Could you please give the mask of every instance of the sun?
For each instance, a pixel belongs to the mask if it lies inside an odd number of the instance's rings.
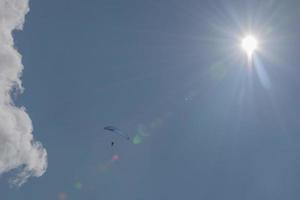
[[[258,42],[256,38],[252,35],[249,35],[245,36],[242,40],[241,44],[242,48],[246,53],[249,59],[253,56],[251,55],[253,54],[256,49],[257,51],[258,43]]]

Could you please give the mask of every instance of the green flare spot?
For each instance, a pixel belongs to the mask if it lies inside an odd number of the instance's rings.
[[[142,137],[139,135],[135,135],[132,142],[134,144],[138,144],[142,143]]]
[[[78,182],[75,182],[74,187],[79,190],[82,188],[82,183],[80,181],[76,181]]]

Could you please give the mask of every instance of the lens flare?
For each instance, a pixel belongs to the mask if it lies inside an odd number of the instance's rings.
[[[67,200],[68,198],[67,199],[67,194],[64,192],[62,192],[58,194],[58,200]]]
[[[83,186],[81,182],[80,181],[77,181],[74,183],[74,187],[79,190],[82,189],[82,185]]]
[[[119,155],[115,154],[114,154],[111,159],[112,163],[114,161],[116,161],[120,159]]]
[[[247,35],[247,36],[243,38],[241,45],[243,49],[246,53],[249,59],[250,58],[251,58],[253,53],[257,48],[258,47],[258,43],[255,37],[251,35]]]
[[[111,158],[105,162],[103,163],[98,164],[97,169],[97,171],[101,173],[108,172],[110,170],[114,163],[120,160],[120,156],[117,154],[113,154]]]
[[[142,136],[140,135],[135,135],[132,141],[133,144],[141,144],[143,140]]]

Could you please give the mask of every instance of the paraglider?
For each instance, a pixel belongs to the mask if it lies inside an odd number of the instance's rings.
[[[128,140],[130,140],[130,138],[127,134],[123,132],[119,129],[117,127],[111,126],[105,126],[104,129],[105,130],[113,132]],[[111,145],[113,146],[114,145],[113,141]]]

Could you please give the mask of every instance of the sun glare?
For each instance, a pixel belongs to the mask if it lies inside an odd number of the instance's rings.
[[[242,43],[241,45],[244,50],[247,54],[248,58],[251,58],[252,55],[255,50],[257,49],[258,43],[255,37],[251,35],[248,35],[242,39]]]

